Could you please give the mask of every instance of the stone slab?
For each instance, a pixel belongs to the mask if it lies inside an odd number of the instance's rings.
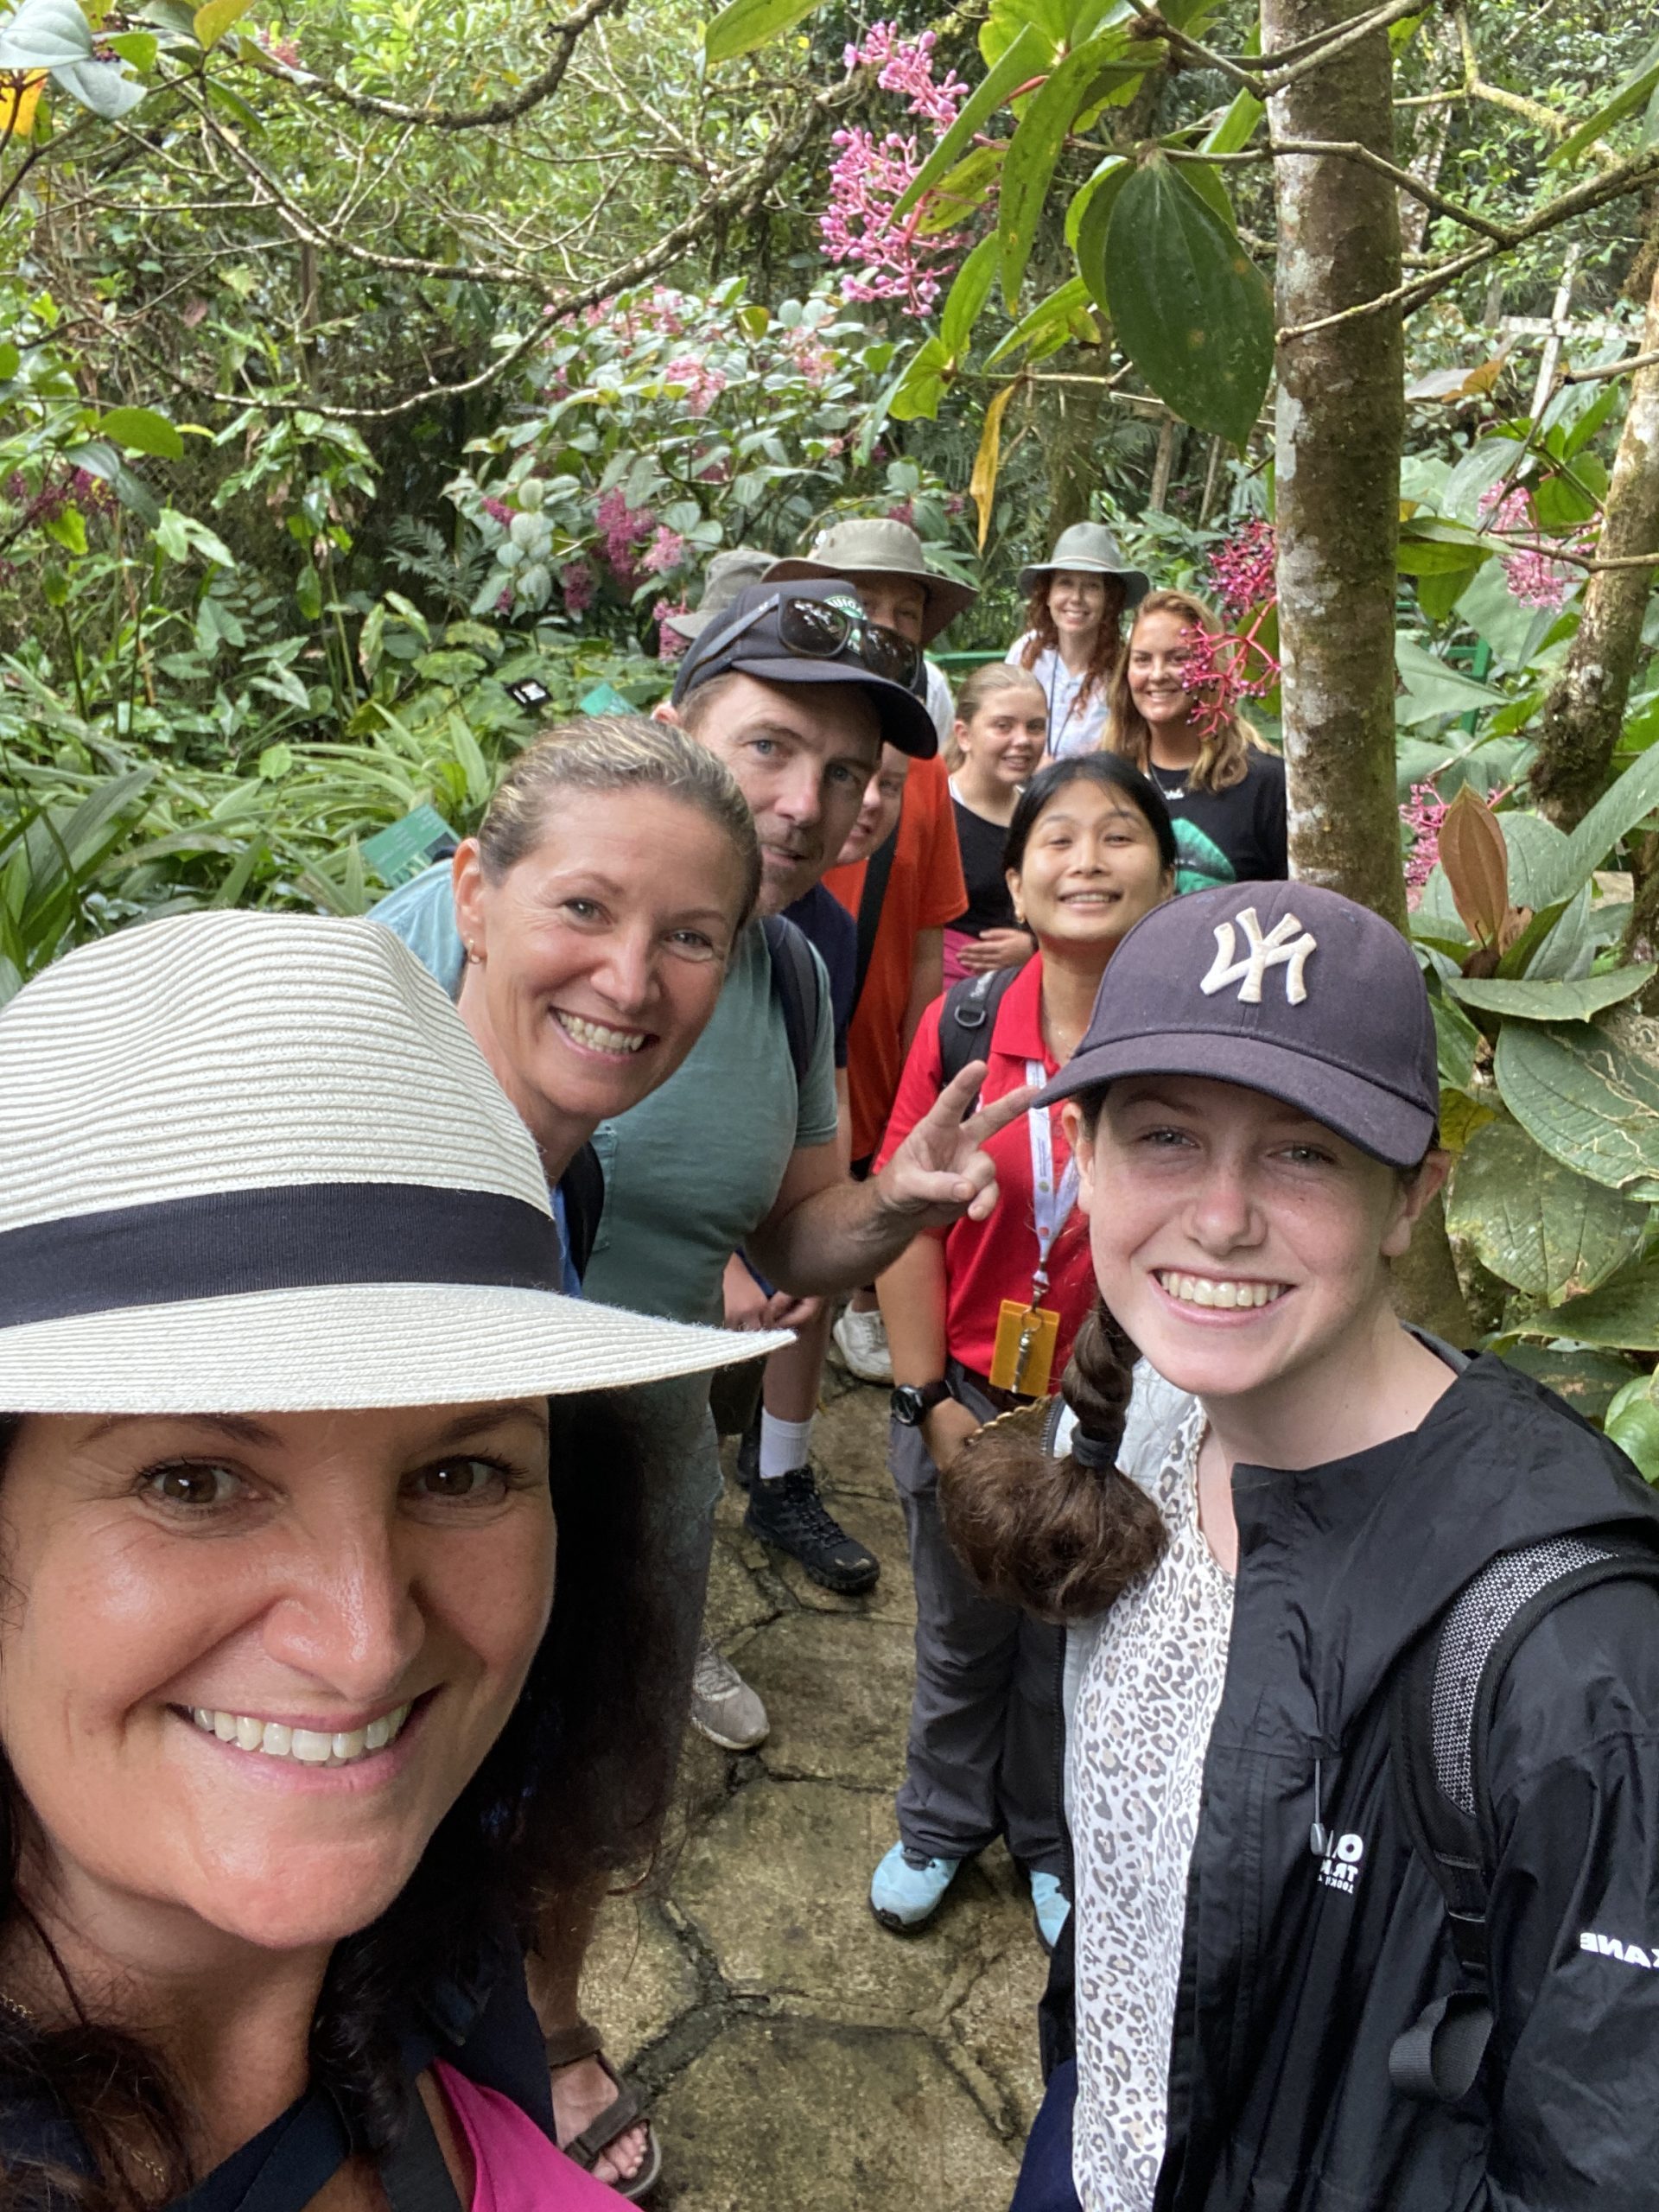
[[[733,2023],[692,2063],[656,2107],[666,2164],[660,2202],[679,2212],[1007,2212],[1018,2161],[930,2039],[911,2032],[853,2032],[805,2020],[751,2019]]]
[[[804,1777],[890,1794],[903,1777],[905,1730],[913,1679],[912,1637],[906,1626],[872,1618],[845,1618],[804,1609],[773,1620],[748,1637],[741,1652],[741,1671],[766,1701],[772,1731],[760,1754],[767,1770],[782,1777]]]
[[[584,2012],[604,2032],[607,2055],[620,2071],[630,2066],[639,2051],[656,2041],[699,1999],[697,1973],[657,1904],[637,1894],[607,1899],[588,1957],[583,1991]]]
[[[775,2010],[807,2013],[846,2023],[941,2031],[995,1955],[1014,1936],[1031,1942],[1027,1909],[971,1865],[963,1870],[935,1919],[912,1936],[898,1936],[877,1923],[868,1906],[869,1877],[896,1835],[889,1796],[822,1782],[764,1779],[738,1791],[688,1841],[672,1885],[675,1904],[694,1925],[734,1994],[767,2000]]]

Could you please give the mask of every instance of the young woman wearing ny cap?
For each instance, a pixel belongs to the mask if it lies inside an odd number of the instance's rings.
[[[563,1262],[537,1148],[440,989],[390,933],[363,922],[221,912],[151,922],[73,952],[13,998],[0,1026],[0,1541],[9,1597],[0,1627],[0,2183],[6,2203],[122,2212],[186,2200],[193,2211],[596,2212],[615,2198],[556,2146],[543,2037],[527,2002],[521,1946],[545,1885],[568,1864],[629,1863],[653,1832],[654,1806],[598,1781],[618,1726],[659,1665],[659,1609],[639,1566],[644,1449],[608,1392],[731,1358],[747,1342],[561,1296]]]
[[[1047,2088],[1014,2201],[1018,2212],[1632,2212],[1652,2202],[1659,2111],[1650,2093],[1659,2035],[1659,1510],[1624,1458],[1548,1392],[1491,1356],[1468,1361],[1395,1319],[1388,1274],[1442,1177],[1433,1027],[1413,954],[1391,926],[1334,893],[1298,882],[1195,893],[1154,912],[1119,948],[1079,1052],[1043,1097],[1065,1100],[1102,1304],[1079,1338],[1052,1417],[1000,1422],[961,1454],[944,1488],[947,1525],[986,1586],[1066,1624],[1066,1795],[1076,1908],[1050,1991]],[[1454,1859],[1439,1840],[1450,1819],[1472,1839]],[[1487,1653],[1507,1623],[1515,1638],[1488,1676]]]

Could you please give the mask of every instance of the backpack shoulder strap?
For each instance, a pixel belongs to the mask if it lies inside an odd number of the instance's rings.
[[[780,1006],[798,1089],[804,1083],[810,1065],[823,1005],[823,989],[820,971],[810,945],[798,928],[782,915],[767,915],[760,922],[771,961],[772,987]]]
[[[1004,995],[1020,970],[1016,968],[1001,968],[958,981],[945,995],[940,1015],[939,1030],[942,1084],[948,1084],[974,1059],[984,1057],[996,1013]]]
[[[569,1259],[578,1278],[583,1276],[591,1256],[605,1203],[606,1187],[602,1166],[594,1147],[588,1141],[577,1151],[559,1179],[559,1189],[563,1199]]]
[[[1500,1554],[1478,1573],[1419,1638],[1395,1675],[1390,1705],[1390,1758],[1408,1840],[1441,1891],[1465,1986],[1429,2005],[1392,2048],[1389,2069],[1395,2087],[1418,2098],[1453,2101],[1468,2093],[1478,2074],[1491,2030],[1487,1911],[1497,1841],[1487,1760],[1491,1732],[1502,1681],[1516,1649],[1544,1615],[1577,1592],[1612,1579],[1659,1582],[1659,1553],[1615,1538],[1570,1534]]]

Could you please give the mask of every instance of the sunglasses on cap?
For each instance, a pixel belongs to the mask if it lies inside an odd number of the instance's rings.
[[[819,600],[772,594],[711,642],[712,652],[724,656],[736,639],[770,615],[777,614],[779,641],[791,655],[815,659],[830,659],[846,654],[869,672],[915,693],[919,690],[924,664],[922,648],[895,631],[870,620],[868,617]]]

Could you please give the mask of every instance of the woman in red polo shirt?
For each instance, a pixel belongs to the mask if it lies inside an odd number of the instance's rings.
[[[906,1514],[917,1599],[916,1671],[906,1777],[896,1799],[899,1838],[874,1872],[870,1904],[886,1926],[912,1929],[932,1915],[961,1863],[1001,1835],[1029,1876],[1039,1936],[1051,1947],[1070,1908],[1061,1888],[1058,1695],[1062,1632],[982,1596],[969,1580],[942,1533],[938,1474],[985,1420],[1052,1387],[1095,1295],[1088,1240],[1058,1110],[1034,1109],[988,1141],[1002,1197],[990,1218],[919,1236],[878,1285],[894,1365],[889,1461]],[[1083,1036],[1103,974],[1122,934],[1172,892],[1177,851],[1167,810],[1156,787],[1120,757],[1095,753],[1054,761],[1027,785],[1010,823],[1004,861],[1017,917],[1034,935],[1038,954],[1023,967],[964,980],[926,1012],[911,1049],[877,1163],[885,1160],[968,1060],[986,1059],[985,1101],[1055,1075]]]

